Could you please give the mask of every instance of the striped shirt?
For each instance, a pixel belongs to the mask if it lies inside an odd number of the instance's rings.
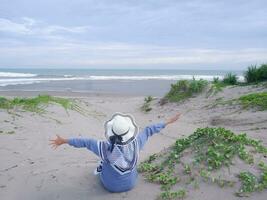
[[[92,139],[78,138],[72,138],[68,140],[68,144],[75,147],[79,148],[84,147],[93,152],[103,160],[102,170],[100,174],[100,179],[103,185],[108,191],[113,192],[122,192],[127,191],[131,189],[135,186],[137,179],[138,175],[137,170],[137,163],[139,155],[139,151],[143,148],[149,137],[158,132],[165,127],[165,123],[159,123],[154,125],[148,126],[141,132],[137,136],[135,139],[128,144],[124,145],[116,145],[111,153],[109,149],[111,145],[108,141],[100,141]]]

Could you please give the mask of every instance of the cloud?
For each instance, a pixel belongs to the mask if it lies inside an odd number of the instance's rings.
[[[21,45],[13,47],[0,47],[0,66],[2,65],[15,66],[17,61],[20,61],[21,66],[48,67],[52,66],[63,67],[120,67],[139,67],[164,66],[167,68],[177,67],[178,68],[185,68],[185,66],[189,66],[192,68],[198,68],[200,65],[210,69],[218,69],[221,65],[233,71],[235,65],[236,69],[242,67],[244,68],[251,64],[257,64],[265,61],[267,56],[267,48],[261,48],[235,49],[224,49],[192,48],[178,48],[174,46],[167,46],[149,45],[139,44],[141,45],[122,43],[93,43],[83,42],[72,43],[67,43],[49,44],[37,46],[27,46]]]
[[[0,32],[15,33],[13,34],[24,35],[29,35],[44,36],[48,36],[67,33],[84,33],[88,31],[92,27],[86,26],[67,26],[51,25],[47,25],[44,23],[35,19],[27,17],[22,17],[20,20],[23,22],[18,22],[3,18],[0,18]]]
[[[57,0],[48,0],[41,2],[33,0],[17,1],[15,5],[6,1],[1,4],[0,25],[0,67],[11,66],[33,66],[40,67],[53,66],[60,67],[69,66],[92,67],[152,67],[197,68],[228,67],[243,68],[251,64],[266,62],[267,24],[267,7],[266,0],[245,1],[241,0],[231,1],[194,0],[190,1],[184,0],[149,0],[145,1],[141,0],[132,1],[128,0],[102,0],[79,0],[73,1]]]
[[[27,25],[28,24],[22,23],[17,23],[7,19],[1,18],[0,19],[0,32],[7,32],[19,34],[31,34],[32,31],[31,30]]]

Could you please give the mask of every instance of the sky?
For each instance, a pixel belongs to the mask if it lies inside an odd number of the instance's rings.
[[[219,1],[209,0],[44,0],[0,0],[0,68],[14,67],[29,68],[99,68],[176,69],[226,69],[241,70],[247,68],[247,66],[267,62],[267,0],[223,0]]]

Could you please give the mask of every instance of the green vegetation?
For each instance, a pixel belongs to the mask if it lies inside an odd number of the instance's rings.
[[[267,64],[263,64],[259,67],[258,67],[255,65],[251,65],[244,74],[246,82],[249,83],[256,83],[260,82],[267,81]]]
[[[231,86],[239,85],[240,86],[245,86],[252,83],[258,83],[262,82],[267,81],[267,64],[263,64],[259,67],[256,66],[256,65],[248,67],[247,72],[246,70],[244,74],[245,78],[245,82],[239,82],[236,74],[230,72],[225,75],[221,81],[218,77],[214,77],[212,81],[208,91],[207,92],[207,97],[214,95],[223,90],[224,87]],[[195,80],[194,78],[191,80],[181,80],[177,81],[177,83],[171,85],[171,89],[170,90],[167,94],[160,102],[161,105],[163,105],[167,102],[166,100],[173,102],[178,102],[193,96],[194,94],[198,94],[204,90],[208,84],[208,82],[204,80]]]
[[[150,108],[150,103],[152,102],[153,98],[152,96],[147,96],[146,98],[145,96],[144,103],[141,108],[142,111],[147,113],[148,112],[152,110],[151,106]]]
[[[229,73],[225,75],[222,81],[225,85],[236,85],[237,83],[238,78],[237,77],[235,74]]]
[[[186,196],[186,190],[182,189],[179,190],[174,192],[169,191],[165,191],[161,193],[160,197],[163,199],[184,199]]]
[[[74,110],[82,114],[86,114],[84,110],[78,106],[75,102],[69,99],[59,97],[55,97],[47,95],[39,95],[39,96],[31,98],[19,98],[17,97],[13,99],[8,99],[4,97],[0,97],[0,109],[5,109],[9,110],[17,108],[19,108],[25,111],[33,112],[38,113],[45,113],[45,108],[50,104],[56,104],[61,106],[65,109],[68,110]]]
[[[214,77],[210,87],[208,91],[207,92],[207,97],[210,96],[217,94],[217,93],[222,91],[225,86],[226,88],[227,84],[223,83],[223,81],[220,81],[218,77]]]
[[[267,92],[263,92],[261,93],[253,93],[246,95],[242,96],[238,99],[245,109],[246,108],[252,108],[250,107],[258,108],[260,110],[267,110]]]
[[[250,193],[258,191],[263,191],[261,190],[267,189],[267,165],[263,162],[261,161],[258,165],[258,166],[261,171],[261,177],[259,178],[250,172],[246,171],[245,172],[241,172],[238,176],[241,182],[241,187],[237,193],[236,192],[237,196],[249,196]]]
[[[224,76],[223,80],[219,80],[219,78],[218,77],[214,77],[212,83],[211,81],[211,86],[207,93],[207,96],[210,96],[216,94],[221,91],[222,91],[224,87],[231,85],[235,85],[239,84],[238,81],[238,79],[236,75],[231,73],[229,73]]]
[[[223,98],[219,98],[215,100],[215,102],[209,107],[212,108],[219,105],[232,105],[241,104],[244,109],[255,108],[255,109],[263,111],[263,110],[267,110],[267,92],[263,92],[259,93],[252,93],[245,95],[241,96],[238,98],[237,99],[223,100]]]
[[[151,156],[139,165],[139,172],[143,173],[146,179],[151,182],[157,183],[161,185],[162,192],[160,196],[163,199],[169,199],[178,198],[182,194],[172,189],[178,183],[183,184],[184,179],[179,178],[185,176],[189,177],[189,183],[193,182],[196,187],[198,186],[198,181],[203,181],[209,183],[214,183],[222,187],[228,186],[231,187],[236,183],[232,181],[224,179],[220,176],[218,177],[213,174],[219,172],[222,167],[229,167],[234,164],[234,158],[238,157],[246,163],[253,165],[254,163],[254,153],[262,154],[266,157],[267,153],[267,148],[262,145],[260,141],[248,138],[245,134],[237,135],[230,131],[223,128],[199,128],[191,135],[189,137],[176,140],[175,144],[166,151]],[[261,176],[257,178],[258,182],[253,183],[254,179],[246,182],[245,174],[241,172],[239,176],[242,185],[237,194],[238,196],[260,190],[253,189],[252,184],[261,184],[260,186],[261,190],[267,188],[267,169],[265,164],[262,161],[259,165],[262,172]],[[182,157],[189,156],[187,163],[184,163]],[[186,190],[182,188],[182,193],[184,198]],[[183,166],[183,170],[179,172],[179,166]],[[247,186],[247,182],[250,182],[251,185]],[[251,187],[252,189],[246,189]]]
[[[0,130],[0,134],[6,134],[10,135],[15,134],[15,131],[4,131]]]
[[[167,99],[172,102],[178,102],[190,97],[201,92],[205,89],[208,84],[208,82],[204,80],[200,79],[201,80],[195,80],[194,78],[191,80],[181,80],[177,81],[177,83],[171,85],[171,89],[170,90],[166,96]]]

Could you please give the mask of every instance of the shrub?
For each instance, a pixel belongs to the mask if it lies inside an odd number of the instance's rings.
[[[237,79],[238,79],[236,75],[231,73],[229,73],[225,75],[223,79],[223,83],[225,84],[232,85],[236,85],[237,83]]]
[[[152,110],[151,106],[150,108],[150,103],[152,102],[153,98],[152,96],[148,96],[144,98],[144,103],[141,108],[142,111],[146,113]]]
[[[252,65],[248,67],[247,72],[246,70],[244,74],[246,82],[249,83],[255,83],[265,81],[267,81],[267,64],[263,64],[259,67],[255,66],[257,65]]]
[[[245,77],[245,79],[247,83],[258,82],[260,78],[259,70],[258,69],[256,65],[252,65],[249,67],[248,68],[244,75]]]
[[[253,93],[246,95],[240,97],[239,99],[244,108],[252,107],[255,107],[261,110],[267,110],[267,92],[264,92],[260,93]]]
[[[267,81],[267,64],[262,64],[260,68],[259,67],[260,81]]]
[[[215,84],[219,83],[220,82],[219,77],[213,77],[213,79],[212,83]]]
[[[195,94],[202,92],[206,87],[208,84],[209,83],[205,80],[199,79],[201,80],[195,80],[194,78],[191,80],[181,80],[177,81],[177,83],[171,85],[171,88],[169,92],[167,93],[166,98],[170,101],[174,102],[178,102],[185,99],[190,97],[194,95]]]

